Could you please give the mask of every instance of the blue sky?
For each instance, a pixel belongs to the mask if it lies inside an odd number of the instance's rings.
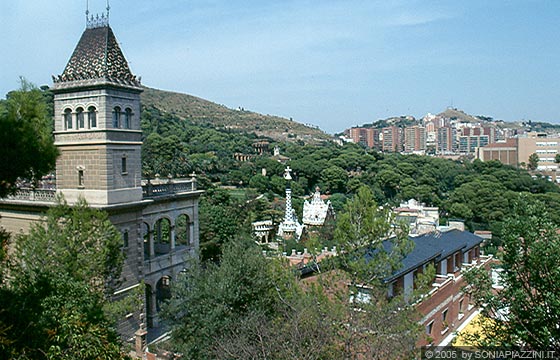
[[[110,22],[134,73],[141,76],[143,85],[191,94],[234,108],[239,107],[263,113],[291,117],[300,122],[313,124],[331,133],[386,117],[411,114],[419,118],[428,112],[437,113],[452,105],[474,115],[485,115],[509,121],[527,119],[560,123],[560,1],[348,1],[188,0],[112,0]],[[42,1],[36,0],[0,1],[0,27],[3,49],[0,53],[0,96],[17,87],[20,75],[38,85],[51,84],[50,76],[62,72],[85,26],[84,14],[86,1],[72,0]],[[91,13],[104,12],[105,0],[89,0]]]

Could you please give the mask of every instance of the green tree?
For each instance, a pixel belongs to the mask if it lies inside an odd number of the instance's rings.
[[[265,193],[269,188],[269,180],[267,177],[260,174],[257,174],[250,178],[249,185],[251,187],[257,189],[257,191],[261,193]]]
[[[410,304],[413,294],[401,294],[388,300],[387,286],[383,281],[402,265],[402,259],[412,250],[413,244],[408,237],[408,228],[404,225],[391,226],[394,219],[388,209],[379,209],[374,201],[372,191],[362,186],[352,200],[348,201],[343,212],[339,217],[335,234],[341,254],[337,258],[338,265],[343,271],[342,277],[348,285],[348,293],[341,292],[339,298],[345,309],[343,318],[348,325],[342,336],[345,358],[360,358],[383,359],[400,358],[409,355],[419,337],[418,316],[414,307]],[[355,311],[357,305],[362,311]],[[432,275],[425,275],[427,279]]]
[[[535,153],[534,153],[529,156],[527,167],[530,170],[536,170],[538,167],[539,160],[539,156]]]
[[[469,339],[479,346],[501,346],[516,347],[521,346],[536,350],[543,349],[560,351],[560,330],[557,325],[560,321],[560,247],[560,237],[557,232],[557,225],[552,222],[543,204],[533,200],[526,195],[520,195],[515,202],[508,217],[505,221],[500,236],[503,244],[502,269],[500,276],[501,290],[494,291],[492,281],[486,269],[473,269],[465,275],[470,286],[466,289],[471,295],[476,304],[482,308],[482,313],[488,320],[482,322],[480,330]]]
[[[172,323],[171,343],[175,350],[181,352],[189,358],[204,359],[292,359],[296,358],[317,359],[342,358],[339,333],[340,326],[334,325],[335,314],[339,314],[336,304],[329,299],[326,292],[316,284],[306,285],[298,281],[294,273],[279,258],[265,258],[255,244],[249,240],[237,239],[225,245],[220,263],[195,263],[178,279],[172,290],[173,296],[163,314]]]
[[[222,245],[232,239],[242,231],[242,224],[244,220],[238,204],[232,199],[226,190],[221,189],[211,188],[201,199],[199,210],[200,234],[200,245],[201,257],[204,259],[216,259],[220,257]],[[232,216],[232,214],[237,214],[237,216]]]
[[[348,180],[348,176],[346,171],[338,166],[333,165],[325,169],[321,172],[321,182],[323,191],[333,193],[344,193],[346,190],[346,184]]]
[[[48,115],[47,105],[42,92],[24,79],[21,79],[21,89],[8,93],[7,100],[0,100],[0,141],[2,145],[0,173],[0,197],[6,196],[14,187],[17,178],[24,178],[34,181],[54,168],[58,151],[53,143],[51,119]]]
[[[376,179],[384,193],[387,198],[393,198],[396,194],[400,186],[401,176],[396,172],[390,169],[386,169],[381,171],[376,175]]]
[[[184,275],[179,278],[173,289],[173,296],[165,312],[165,316],[172,322],[172,337],[175,348],[190,358],[205,359],[214,357],[214,346],[220,337],[233,332],[239,327],[239,322],[251,313],[267,317],[273,313],[276,294],[275,276],[266,258],[261,255],[259,249],[247,241],[239,240],[229,242],[224,245],[223,253],[219,263],[206,262],[202,265],[194,262]]]
[[[123,261],[121,236],[108,219],[106,212],[90,209],[82,199],[72,208],[63,202],[49,210],[44,222],[33,225],[29,234],[17,237],[9,271],[10,281],[3,284],[0,288],[0,323],[9,324],[6,341],[0,341],[0,351],[9,358],[30,359],[122,359],[119,337],[113,329],[113,319],[109,319],[104,310],[108,306],[110,296],[117,285]]]

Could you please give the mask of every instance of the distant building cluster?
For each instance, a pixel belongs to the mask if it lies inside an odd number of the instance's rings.
[[[477,123],[467,122],[438,115],[428,114],[414,125],[404,126],[392,125],[380,128],[370,127],[355,127],[345,130],[345,140],[363,145],[384,152],[396,152],[410,154],[459,155],[475,155],[476,149],[503,139],[506,134],[493,123],[484,121]]]
[[[498,160],[505,164],[542,172],[554,180],[559,169],[560,155],[560,134],[555,134],[531,131],[531,127],[526,128],[525,124],[518,126],[506,127],[503,122],[484,117],[475,117],[480,121],[471,121],[429,113],[421,119],[417,120],[410,117],[405,118],[408,122],[388,121],[382,121],[369,126],[347,128],[339,139],[343,142],[353,142],[381,152],[428,155],[455,158],[462,156],[466,156],[472,159],[477,158],[483,161]],[[533,164],[535,159],[538,159],[537,164]],[[533,154],[533,162],[529,160]]]

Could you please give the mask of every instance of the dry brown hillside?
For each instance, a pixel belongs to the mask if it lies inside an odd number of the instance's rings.
[[[145,106],[152,106],[164,112],[168,112],[190,121],[195,124],[210,124],[216,128],[236,129],[246,132],[253,132],[261,136],[266,136],[279,141],[300,139],[306,142],[312,142],[333,138],[319,129],[309,127],[295,121],[275,116],[265,115],[249,111],[233,109],[190,95],[145,87],[142,96],[142,101]]]

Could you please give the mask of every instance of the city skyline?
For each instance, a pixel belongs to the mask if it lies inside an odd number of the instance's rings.
[[[559,94],[560,71],[556,65],[560,57],[557,26],[560,3],[549,1],[538,2],[516,1],[505,3],[474,1],[468,3],[409,1],[385,2],[353,1],[287,1],[280,3],[269,1],[171,1],[156,3],[147,1],[113,0],[111,4],[111,24],[134,74],[141,76],[145,86],[191,94],[233,108],[239,107],[266,114],[273,114],[316,125],[330,133],[391,116],[410,115],[418,117],[453,106],[475,115],[484,115],[508,121],[524,120],[559,122],[560,112],[554,100]],[[1,56],[0,96],[18,87],[18,77],[22,76],[39,86],[53,84],[49,76],[61,74],[72,49],[85,25],[85,1],[60,0],[56,5],[27,0],[3,3],[0,7],[0,30],[5,35],[5,50]],[[90,0],[90,12],[94,14],[105,11],[105,1]]]

